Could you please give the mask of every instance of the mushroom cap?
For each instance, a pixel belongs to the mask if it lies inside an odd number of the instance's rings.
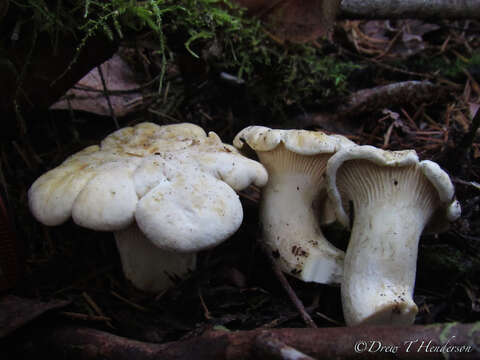
[[[454,187],[447,173],[441,169],[438,164],[429,160],[423,160],[419,165],[422,172],[436,189],[442,205],[436,212],[428,224],[425,230],[426,233],[435,233],[446,231],[449,223],[458,219],[461,214],[461,207],[459,202],[454,198],[455,194]]]
[[[258,153],[263,153],[278,149],[277,157],[268,158],[262,154],[258,154],[260,159],[269,172],[272,177],[272,173],[289,171],[293,173],[300,170],[307,173],[316,178],[323,178],[324,169],[324,165],[319,166],[318,163],[312,166],[312,161],[326,162],[327,158],[313,160],[313,155],[318,155],[325,154],[329,156],[343,148],[357,145],[344,136],[335,134],[328,135],[320,131],[313,131],[293,129],[289,130],[279,129],[272,129],[262,126],[248,126],[237,134],[233,142],[234,146],[241,150],[245,143],[252,149]],[[323,179],[319,185],[318,190],[320,194],[315,200],[313,204],[321,225],[325,225],[333,223],[336,219],[334,210],[323,186]],[[291,157],[287,156],[292,153],[300,155]],[[280,162],[279,156],[283,159]]]
[[[268,181],[268,175],[262,165],[241,155],[234,147],[222,143],[219,137],[211,131],[208,135],[197,125],[187,123],[162,126],[151,123],[142,123],[132,127],[127,127],[114,132],[105,138],[99,146],[90,146],[66,159],[62,164],[39,177],[30,188],[28,194],[30,208],[34,216],[45,225],[57,225],[63,223],[71,216],[77,224],[94,230],[113,231],[125,229],[135,221],[143,233],[159,247],[169,250],[185,252],[196,251],[213,246],[235,232],[240,225],[243,217],[242,207],[235,190],[240,190],[253,183],[261,187]]]
[[[352,160],[366,160],[380,166],[391,167],[399,167],[416,166],[435,189],[438,195],[440,202],[440,206],[427,225],[427,231],[432,232],[440,232],[445,230],[448,225],[448,222],[456,220],[460,215],[461,211],[458,201],[454,199],[454,188],[447,173],[443,170],[434,162],[427,160],[419,162],[418,156],[414,150],[390,151],[381,149],[368,145],[358,146],[346,148],[339,151],[330,158],[327,167],[327,191],[335,209],[337,220],[346,227],[350,226],[350,221],[345,208],[345,203],[342,199],[340,192],[336,185],[336,178],[338,169],[346,162]]]
[[[260,126],[249,126],[238,133],[234,139],[233,143],[236,148],[241,149],[245,143],[257,152],[269,151],[275,149],[279,144],[283,144],[288,151],[303,155],[312,155],[324,153],[333,153],[344,147],[356,145],[351,141],[342,135],[328,135],[319,131],[297,130],[269,129],[271,128]]]

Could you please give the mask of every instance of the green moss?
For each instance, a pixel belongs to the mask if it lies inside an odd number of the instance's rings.
[[[158,89],[162,89],[163,77],[168,62],[175,57],[179,45],[194,58],[201,58],[209,64],[211,68],[229,72],[244,80],[251,93],[259,104],[270,107],[275,112],[281,113],[285,107],[294,104],[318,103],[323,98],[336,95],[345,91],[347,77],[357,66],[348,61],[342,62],[324,53],[321,48],[310,45],[279,44],[270,37],[257,19],[246,16],[245,11],[229,0],[148,0],[144,1],[124,0],[99,1],[93,0],[78,0],[49,2],[42,0],[13,0],[14,5],[22,9],[22,22],[33,26],[40,31],[47,31],[51,35],[53,48],[58,46],[59,34],[67,31],[74,32],[79,38],[77,54],[70,64],[75,63],[87,40],[100,33],[106,34],[111,40],[120,39],[129,34],[141,31],[149,31],[157,38],[163,65]]]
[[[445,344],[451,338],[450,333],[451,329],[458,325],[458,322],[453,322],[451,323],[447,323],[443,328],[440,334],[439,335],[439,339],[441,344]],[[442,352],[442,356],[447,360],[449,359],[449,355],[451,355],[447,352]]]
[[[475,322],[472,326],[470,330],[469,331],[468,336],[473,336],[475,332],[480,332],[480,322]]]
[[[475,258],[451,246],[443,244],[438,244],[434,245],[422,246],[419,253],[419,276],[430,283],[429,278],[431,274],[441,274],[440,279],[441,279],[440,284],[445,284],[445,282],[456,281],[454,280],[461,276],[467,276],[470,274],[476,274],[480,269],[480,262]]]
[[[471,58],[464,58],[458,57],[453,61],[451,63],[441,62],[440,61],[438,65],[441,72],[446,76],[451,78],[455,78],[459,76],[464,74],[465,69],[471,66],[480,66],[480,51],[472,54]]]
[[[439,339],[442,344],[446,343],[450,337],[450,332],[451,328],[452,328],[459,324],[456,322],[451,322],[453,323],[448,323],[443,326],[443,330],[442,328],[440,335],[439,333]]]
[[[456,80],[460,76],[465,76],[464,70],[470,67],[480,66],[480,51],[475,51],[468,57],[457,56],[453,57],[443,56],[439,56],[429,57],[421,56],[413,58],[407,63],[410,69],[420,72],[426,72],[435,73],[441,76]]]

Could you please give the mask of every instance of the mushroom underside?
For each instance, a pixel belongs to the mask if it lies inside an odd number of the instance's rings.
[[[331,154],[301,155],[288,150],[281,144],[274,149],[258,153],[259,158],[269,173],[269,181],[263,190],[260,208],[260,216],[265,240],[280,267],[283,271],[304,281],[324,283],[337,283],[341,280],[344,253],[327,241],[320,228],[320,223],[314,206],[319,197],[324,196],[324,173],[327,161]]]
[[[412,324],[418,309],[413,300],[418,242],[422,232],[436,210],[441,204],[437,191],[423,174],[417,165],[403,166],[381,166],[366,160],[350,160],[342,164],[336,173],[336,184],[342,200],[341,206],[350,211],[353,221],[350,239],[345,258],[344,277],[341,288],[345,320],[348,325],[361,324]]]

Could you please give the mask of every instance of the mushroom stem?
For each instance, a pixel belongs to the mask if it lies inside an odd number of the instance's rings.
[[[434,204],[439,202],[435,189],[426,180],[417,166],[398,168],[381,168],[373,164],[362,161],[352,161],[348,173],[341,170],[337,178],[347,197],[352,199],[354,218],[349,244],[346,252],[343,281],[341,287],[343,308],[345,320],[348,325],[363,324],[379,324],[408,325],[413,323],[418,310],[413,298],[416,270],[416,263],[419,239],[424,228],[430,219],[435,208]]]
[[[407,208],[399,209],[395,206],[386,205],[385,206],[360,210],[360,214],[356,217],[352,231],[349,246],[346,253],[344,272],[345,276],[341,287],[344,316],[347,324],[409,324],[413,323],[418,310],[412,298],[415,280],[417,252],[419,238],[423,228],[419,220],[424,217],[422,211]]]
[[[196,263],[196,253],[179,253],[163,250],[156,246],[143,234],[135,223],[123,230],[114,231],[114,235],[121,260],[123,271],[126,278],[131,281],[136,288],[150,292],[160,292],[170,287],[173,283],[172,278],[178,277],[182,277],[190,271],[195,269]]]
[[[282,145],[272,151],[259,153],[259,158],[269,172],[269,180],[263,192],[260,208],[260,215],[263,226],[265,239],[282,270],[304,281],[310,281],[322,283],[339,283],[342,275],[344,253],[329,243],[322,233],[313,206],[319,195],[323,186],[323,173],[330,154],[306,156],[285,152]],[[276,171],[269,171],[273,166]],[[282,171],[278,170],[283,167]]]

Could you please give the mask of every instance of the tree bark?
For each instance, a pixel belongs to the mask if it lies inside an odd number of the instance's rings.
[[[469,19],[480,18],[480,1],[476,0],[395,0],[390,1],[384,0],[342,0],[340,8],[339,19],[387,19],[414,18],[419,19],[434,18],[439,19],[443,18],[448,19]]]
[[[48,359],[91,360],[152,360],[156,359],[169,360],[191,359],[200,360],[220,360],[261,359],[264,351],[258,351],[258,341],[266,337],[273,337],[278,341],[304,354],[319,359],[443,359],[447,354],[449,359],[478,359],[480,348],[480,323],[468,324],[449,323],[424,326],[394,327],[382,326],[352,327],[258,330],[229,332],[225,331],[213,331],[189,340],[160,344],[146,343],[128,339],[97,330],[77,326],[59,327],[48,330],[41,328],[24,335],[24,342],[17,340],[16,350],[8,354],[14,358],[41,358],[44,354]]]

